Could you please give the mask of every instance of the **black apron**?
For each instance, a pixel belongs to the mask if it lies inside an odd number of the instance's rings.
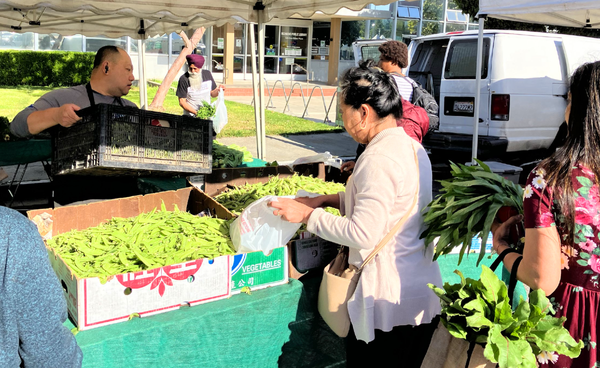
[[[91,84],[88,82],[86,85],[86,89],[89,101],[90,101],[90,106],[93,107],[97,104],[95,104],[95,99],[93,94],[94,92],[91,87]],[[124,106],[123,102],[121,97],[114,97],[115,101],[113,101],[113,105],[116,100],[120,106]]]

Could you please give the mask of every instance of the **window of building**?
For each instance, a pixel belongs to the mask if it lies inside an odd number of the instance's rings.
[[[447,10],[446,19],[447,21],[452,22],[463,22],[467,23],[468,19],[467,15],[463,14],[462,11],[452,10]]]
[[[446,32],[452,32],[465,31],[467,28],[467,24],[465,23],[446,23]]]
[[[29,32],[25,33],[1,32],[1,36],[0,47],[7,49],[25,49],[32,50],[34,47],[34,33]]]
[[[423,5],[423,19],[429,20],[440,21],[444,20],[444,0],[424,0]]]
[[[245,28],[246,30],[245,24],[241,23],[237,23],[233,25],[234,29],[234,55],[243,55],[244,53],[245,41]]]
[[[85,37],[86,51],[89,52],[97,52],[101,47],[111,45],[120,47],[126,50],[127,41],[128,37],[126,36],[119,38],[109,38],[101,35],[97,37]]]
[[[423,23],[421,35],[426,36],[424,35],[429,35],[443,32],[443,23],[441,22],[427,21],[423,21]]]
[[[308,28],[300,27],[281,26],[281,38],[280,36],[281,44],[281,55],[288,56],[308,56]]]
[[[57,38],[53,47],[57,47],[56,43],[59,43],[58,49],[62,51],[79,51],[79,52],[83,51],[83,44],[84,44],[82,35],[75,35],[71,36],[62,37],[59,41]]]
[[[418,7],[406,6],[398,6],[397,12],[399,18],[411,18],[420,19],[420,10]]]
[[[38,50],[56,50],[60,46],[61,36],[55,32],[51,34],[37,34],[38,42]],[[79,47],[81,49],[81,41]]]
[[[396,33],[396,40],[400,40],[408,45],[412,37],[416,36],[417,34],[419,23],[417,20],[403,20],[399,19],[397,22]]]
[[[451,43],[448,52],[444,75],[444,79],[475,79],[476,75],[477,43],[477,39],[471,39],[467,40],[456,40]],[[485,79],[487,75],[489,54],[490,42],[489,38],[484,38],[483,47],[483,59],[482,74],[481,78]]]
[[[146,53],[159,54],[168,54],[168,44],[169,40],[168,35],[165,35],[149,38],[145,40],[145,49]]]

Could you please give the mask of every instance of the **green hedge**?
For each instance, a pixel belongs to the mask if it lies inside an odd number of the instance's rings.
[[[53,52],[39,51],[24,51],[4,50],[0,52],[0,85],[7,86],[19,86],[24,85],[58,87],[63,87],[83,84],[88,82],[92,70],[95,53],[52,51]]]

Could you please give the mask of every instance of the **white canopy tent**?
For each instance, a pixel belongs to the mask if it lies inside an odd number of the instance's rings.
[[[479,33],[478,40],[477,65],[475,97],[473,128],[472,158],[477,158],[478,141],[479,107],[481,81],[482,53],[484,21],[486,16],[507,20],[569,27],[600,28],[600,1],[580,0],[506,0],[502,1],[492,0],[479,0]]]
[[[393,0],[347,0],[342,3],[336,0],[221,0],[216,2],[212,0],[194,0],[164,3],[135,0],[108,1],[102,0],[49,0],[45,1],[33,0],[0,0],[0,30],[19,32],[57,33],[64,35],[82,34],[88,36],[104,35],[110,37],[130,36],[142,40],[148,37],[167,33],[235,22],[240,18],[246,21],[258,23],[258,44],[259,76],[256,75],[256,65],[255,48],[251,46],[258,156],[262,160],[265,156],[265,145],[266,141],[264,107],[264,24],[275,17],[286,18],[296,14],[309,19],[316,11],[327,14],[334,14],[342,8],[360,10],[370,3],[378,5],[389,4]],[[145,86],[145,78],[143,77],[144,53],[141,46],[140,57],[140,86]],[[251,33],[251,43],[254,44],[254,27],[250,27]],[[145,105],[148,97],[140,105]]]

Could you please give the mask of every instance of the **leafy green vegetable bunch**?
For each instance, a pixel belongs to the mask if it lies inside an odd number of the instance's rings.
[[[252,155],[246,147],[242,147],[238,145],[233,144],[228,146],[221,144],[216,141],[213,141],[213,168],[231,168],[238,167],[244,162],[249,162],[253,161]]]
[[[482,266],[481,280],[465,279],[460,271],[455,271],[461,278],[461,283],[451,285],[445,282],[443,289],[431,284],[427,284],[441,300],[442,309],[441,320],[451,335],[457,338],[480,344],[485,344],[484,355],[490,362],[499,363],[499,368],[520,368],[537,367],[536,356],[545,353],[556,353],[575,358],[579,355],[583,346],[583,341],[576,342],[563,326],[566,317],[556,318],[552,316],[554,310],[542,290],[531,291],[528,302],[522,298],[513,313],[506,285],[487,266]]]
[[[209,103],[205,101],[202,101],[202,106],[199,107],[196,116],[198,118],[207,120],[213,118],[216,112],[216,107]]]
[[[428,227],[421,235],[427,245],[432,244],[435,238],[439,237],[435,250],[434,260],[441,255],[450,253],[453,248],[460,246],[459,265],[466,250],[470,250],[473,237],[478,234],[482,239],[478,263],[483,259],[485,252],[485,246],[493,222],[499,209],[504,206],[514,207],[518,213],[523,214],[523,191],[521,187],[495,173],[482,161],[477,160],[478,166],[457,165],[450,162],[452,179],[439,181],[443,187],[440,194],[423,210],[424,220]]]

